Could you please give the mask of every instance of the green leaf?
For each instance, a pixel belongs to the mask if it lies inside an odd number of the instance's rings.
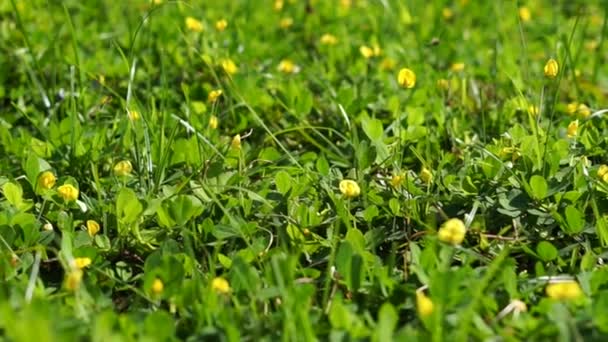
[[[4,195],[10,204],[17,208],[19,208],[23,202],[23,191],[20,185],[15,183],[9,182],[3,185],[2,190]]]
[[[275,175],[275,182],[277,189],[280,193],[284,195],[290,190],[292,183],[292,179],[290,175],[286,171],[282,170]]]
[[[126,224],[130,224],[135,222],[138,218],[143,209],[143,208],[136,195],[134,191],[127,187],[121,189],[118,196],[116,202],[116,213],[118,220]]]
[[[383,136],[383,126],[381,121],[377,119],[364,116],[362,119],[362,127],[365,133],[371,141],[375,142],[381,140]]]
[[[538,175],[535,175],[530,178],[530,186],[532,191],[531,196],[535,198],[536,199],[542,199],[546,197],[548,190],[548,185],[546,181],[543,177]]]
[[[583,229],[585,223],[582,212],[578,210],[574,205],[568,205],[565,210],[566,221],[568,226],[567,233],[572,234],[580,233]]]
[[[549,242],[545,241],[541,241],[536,247],[536,251],[538,255],[542,260],[546,262],[549,261],[556,259],[558,256],[558,250]]]

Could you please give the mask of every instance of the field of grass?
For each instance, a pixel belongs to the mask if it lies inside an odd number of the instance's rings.
[[[0,339],[10,341],[356,341],[473,341],[606,340],[608,333],[608,212],[608,61],[606,1],[519,1],[283,0],[152,1],[0,0]]]

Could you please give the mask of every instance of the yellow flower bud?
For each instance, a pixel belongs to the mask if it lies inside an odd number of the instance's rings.
[[[337,44],[337,39],[334,35],[327,33],[326,33],[322,35],[320,39],[320,43],[323,45],[333,45]]]
[[[566,109],[567,113],[571,115],[576,114],[579,105],[578,102],[572,102],[568,104],[567,103]]]
[[[284,17],[286,18],[282,18],[279,23],[280,28],[285,29],[286,29],[290,27],[293,25],[293,19],[290,17]]]
[[[219,122],[218,118],[214,115],[212,115],[209,120],[209,127],[212,129],[217,129]]]
[[[284,1],[282,0],[275,0],[274,5],[274,7],[273,5],[275,11],[280,11],[282,10],[284,5]]]
[[[192,17],[187,17],[185,20],[186,25],[187,29],[188,29],[194,32],[202,32],[204,28],[203,29],[203,25],[201,21],[196,19]]]
[[[239,134],[238,134],[234,136],[231,142],[231,147],[236,150],[240,150],[241,148],[241,138]]]
[[[212,103],[216,102],[223,93],[224,92],[220,89],[216,89],[218,90],[213,90],[209,92],[207,100],[208,100],[208,102]]]
[[[227,74],[232,75],[236,74],[238,72],[238,68],[234,62],[231,59],[227,58],[228,59],[224,59],[221,61],[221,65],[223,69]]]
[[[132,121],[137,121],[140,117],[138,111],[132,110],[128,110],[127,113],[128,118]]]
[[[73,262],[73,266],[78,269],[83,269],[88,266],[92,263],[92,260],[90,258],[86,257],[77,257],[79,258],[75,258]]]
[[[530,105],[529,107],[528,105],[528,113],[532,115],[533,116],[537,116],[539,113],[540,112],[539,107],[534,105]]]
[[[447,20],[451,19],[453,16],[453,11],[449,8],[447,7],[442,9],[442,16]]]
[[[454,245],[460,245],[464,239],[466,232],[466,228],[464,224],[461,220],[457,218],[453,218],[445,222],[441,227],[438,232],[438,237],[440,241]]]
[[[459,72],[464,70],[465,66],[465,64],[460,62],[456,62],[458,63],[453,63],[450,68],[451,71],[455,72]]]
[[[114,166],[113,170],[115,175],[120,177],[121,176],[125,176],[129,175],[132,171],[132,166],[131,162],[127,160],[124,160],[119,162]]]
[[[347,198],[354,198],[360,195],[360,187],[355,181],[346,179],[342,180],[339,184],[339,188],[342,194]]]
[[[405,176],[401,174],[396,174],[394,175],[393,175],[390,182],[393,187],[398,188],[402,184],[405,179]]]
[[[420,173],[420,177],[424,182],[428,184],[432,182],[433,178],[432,172],[430,170],[425,167],[423,167]]]
[[[220,32],[223,32],[226,28],[228,25],[228,24],[227,20],[223,19],[219,20],[215,23],[215,25],[216,29]]]
[[[153,281],[151,289],[153,294],[155,295],[159,295],[163,292],[164,288],[164,285],[162,281],[158,278],[157,278]]]
[[[361,54],[364,58],[368,59],[374,56],[374,52],[373,49],[365,45],[362,45],[359,50]]]
[[[56,182],[56,178],[52,171],[45,171],[40,174],[40,175],[38,179],[38,186],[40,189],[47,190],[53,188]]]
[[[87,220],[86,223],[87,230],[88,234],[92,237],[96,235],[100,230],[100,224],[93,220]]]
[[[591,111],[589,107],[586,105],[581,103],[577,108],[577,112],[581,117],[586,118],[590,116],[591,115]]]
[[[291,73],[295,73],[299,71],[299,67],[298,66],[294,64],[294,62],[288,59],[284,59],[282,60],[281,60],[277,68],[280,72],[291,74]]]
[[[523,6],[521,7],[520,7],[518,11],[520,20],[525,23],[531,20],[531,13],[528,7]]]
[[[79,269],[73,269],[66,276],[64,284],[65,288],[71,291],[75,291],[79,289],[82,280],[83,272]]]
[[[427,317],[433,313],[434,307],[432,300],[428,297],[421,291],[416,291],[416,304],[418,315],[421,319]]]
[[[415,73],[411,70],[407,68],[403,68],[399,71],[397,79],[400,86],[404,88],[410,89],[414,87],[416,83],[416,77]]]
[[[231,290],[229,283],[225,278],[221,277],[215,277],[212,281],[211,286],[213,290],[219,293],[224,294],[228,294]]]
[[[578,135],[578,130],[579,124],[578,120],[573,120],[575,121],[570,122],[567,128],[567,136],[570,138],[574,137]]]
[[[70,184],[62,184],[64,185],[59,186],[57,190],[59,195],[67,202],[74,201],[78,198],[79,194],[79,190],[72,185]]]
[[[597,176],[605,182],[608,182],[608,165],[602,164],[604,165],[600,165],[597,172]]]
[[[557,61],[552,58],[547,61],[547,62],[544,68],[544,72],[545,76],[550,78],[554,78],[558,75],[559,71],[559,65]]]
[[[570,300],[579,298],[583,296],[582,290],[580,286],[577,281],[571,280],[566,281],[562,282],[551,283],[547,285],[545,290],[548,297],[553,299],[560,300]]]

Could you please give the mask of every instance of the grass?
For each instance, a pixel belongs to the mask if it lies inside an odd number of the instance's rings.
[[[608,5],[602,1],[345,1],[155,1],[10,1],[0,3],[0,258],[0,336],[9,340],[169,340],[396,340],[603,340],[607,334],[608,271],[603,264],[608,243],[608,127],[604,110],[608,92],[605,42]]]

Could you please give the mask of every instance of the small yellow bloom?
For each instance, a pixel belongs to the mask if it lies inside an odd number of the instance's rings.
[[[432,300],[428,297],[421,291],[416,291],[416,305],[418,314],[421,319],[427,317],[433,313],[434,307]]]
[[[570,300],[579,298],[583,296],[582,290],[580,286],[577,281],[571,280],[566,281],[562,282],[551,283],[547,285],[545,290],[548,297],[553,299],[562,300]]]
[[[288,59],[284,59],[282,60],[281,60],[277,68],[280,72],[286,73],[290,74],[299,72],[299,67],[292,61]]]
[[[215,24],[216,30],[220,31],[218,32],[223,32],[226,28],[228,25],[228,24],[227,20],[223,19],[219,19]]]
[[[274,7],[273,5],[275,11],[280,11],[282,10],[284,5],[284,1],[282,0],[275,0],[274,5]]]
[[[320,39],[320,43],[323,45],[333,45],[337,44],[337,39],[334,35],[327,33],[326,33],[322,35]]]
[[[83,269],[91,264],[92,260],[90,258],[86,257],[77,257],[79,258],[75,258],[73,262],[73,266],[78,269]]]
[[[447,20],[451,19],[453,16],[453,12],[450,8],[446,7],[442,9],[442,16]]]
[[[402,174],[397,174],[393,175],[390,182],[391,184],[394,188],[398,188],[402,184],[405,179],[405,176]]]
[[[373,47],[373,55],[376,56],[380,56],[382,53],[382,51],[380,47],[378,46],[380,45],[374,44]]]
[[[92,237],[96,235],[100,230],[100,224],[93,220],[87,220],[86,223],[87,230],[88,234]]]
[[[187,17],[185,20],[186,25],[187,29],[188,29],[194,32],[202,32],[204,28],[203,29],[203,25],[201,21],[196,19],[192,17]]]
[[[341,0],[340,3],[341,6],[343,10],[349,10],[352,5],[352,0]]]
[[[219,97],[223,94],[223,91],[220,89],[216,89],[218,90],[213,90],[209,92],[207,100],[208,102],[213,103],[217,101]]]
[[[38,179],[38,186],[40,189],[47,190],[53,188],[56,182],[56,178],[52,171],[45,171],[40,174],[40,175]]]
[[[459,72],[464,70],[465,66],[465,64],[460,62],[456,62],[458,63],[453,63],[450,68],[451,71],[455,72]]]
[[[371,58],[374,56],[374,52],[373,49],[365,45],[362,45],[359,50],[363,57],[367,59]]]
[[[403,68],[399,71],[397,79],[400,86],[404,88],[410,89],[414,87],[416,83],[416,75],[411,69],[405,68]]]
[[[461,220],[457,218],[453,218],[445,222],[441,227],[438,232],[438,237],[440,241],[454,245],[460,245],[464,239],[466,232],[466,228],[464,224]]]
[[[241,139],[240,134],[238,134],[234,136],[231,142],[231,147],[236,150],[240,150],[241,148]]]
[[[129,175],[132,171],[132,166],[131,162],[127,160],[124,160],[119,162],[114,166],[113,171],[116,176],[125,176]]]
[[[440,89],[444,90],[448,90],[449,88],[449,81],[446,79],[439,79],[437,82],[437,87]]]
[[[566,109],[567,113],[571,115],[576,114],[576,113],[578,109],[579,103],[577,102],[572,102],[568,104],[567,103]]]
[[[344,179],[346,180],[342,180],[339,184],[339,188],[342,194],[347,198],[354,198],[360,195],[360,188],[358,184],[353,180],[352,180]]]
[[[79,192],[79,190],[72,185],[70,184],[64,184],[60,186],[59,186],[57,190],[59,195],[67,202],[74,201],[78,198]]]
[[[598,170],[597,172],[597,176],[605,182],[608,182],[608,165],[602,164],[604,165],[600,165]]]
[[[158,278],[157,278],[153,281],[151,289],[153,294],[158,295],[159,295],[163,292],[164,288],[164,285],[162,281]]]
[[[79,289],[82,280],[83,272],[79,269],[72,269],[67,275],[65,279],[64,285],[67,289],[71,291],[75,291]]]
[[[559,71],[559,65],[557,61],[552,58],[547,61],[547,62],[544,68],[544,72],[545,76],[550,78],[554,78],[558,75]]]
[[[219,122],[219,121],[217,117],[218,116],[212,115],[209,120],[209,127],[212,129],[217,129]]]
[[[523,22],[527,22],[531,20],[531,13],[528,7],[523,6],[521,7],[520,7],[518,11],[520,20]]]
[[[389,57],[387,57],[383,59],[380,64],[380,69],[384,71],[389,71],[394,69],[396,65],[396,64],[395,60],[394,60]]]
[[[432,172],[430,170],[425,167],[423,167],[420,173],[420,177],[424,182],[428,184],[432,182],[433,178]]]
[[[285,17],[280,20],[279,25],[282,29],[286,29],[292,26],[293,24],[293,19],[290,17]]]
[[[575,121],[570,122],[567,128],[567,136],[570,138],[574,137],[578,135],[578,130],[579,124],[578,120],[573,120]]]
[[[228,59],[224,59],[221,61],[221,65],[223,69],[227,74],[232,75],[236,74],[238,70],[238,68],[234,62],[231,59],[227,58]]]
[[[127,113],[128,118],[132,121],[137,121],[140,117],[138,111],[132,110],[128,110]]]
[[[528,108],[528,113],[532,115],[532,116],[536,116],[538,115],[540,111],[538,106],[533,105],[529,105]]]
[[[591,115],[591,111],[589,107],[587,105],[583,104],[579,104],[579,105],[577,108],[577,112],[581,117],[586,118],[590,116]]]
[[[213,290],[219,293],[224,294],[228,294],[231,290],[229,283],[225,278],[221,277],[215,277],[212,281],[211,286]]]

